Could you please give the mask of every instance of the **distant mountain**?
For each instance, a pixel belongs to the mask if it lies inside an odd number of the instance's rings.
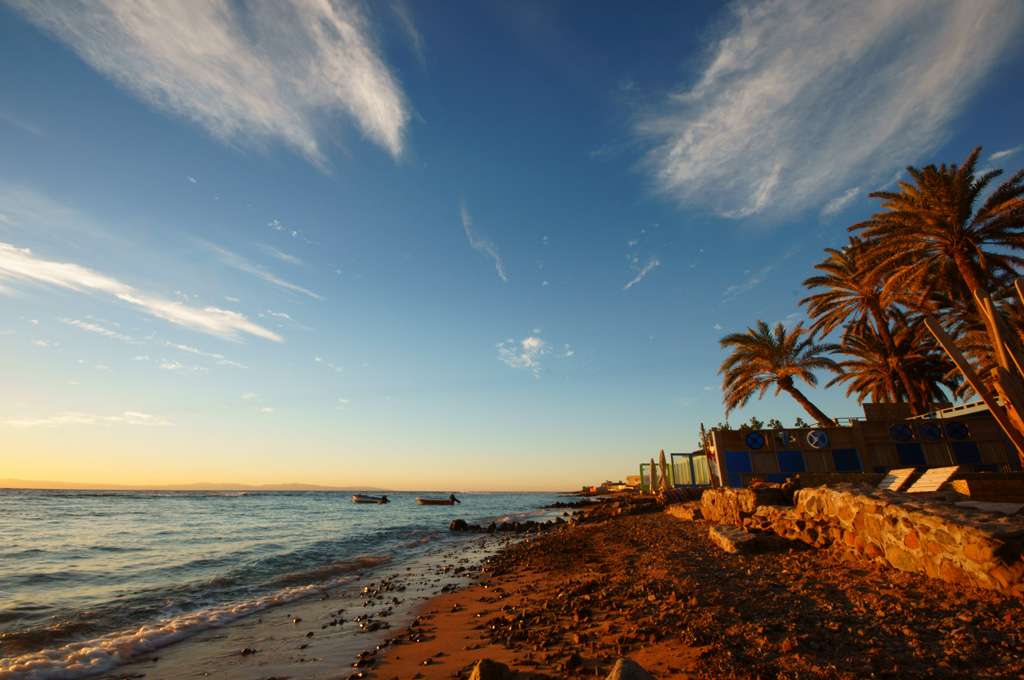
[[[0,488],[17,489],[88,490],[110,490],[205,491],[377,491],[383,490],[375,487],[332,486],[298,483],[252,485],[233,483],[202,483],[159,485],[129,485],[98,483],[83,483],[13,479],[0,479]]]

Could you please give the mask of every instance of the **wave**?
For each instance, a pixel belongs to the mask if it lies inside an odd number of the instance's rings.
[[[152,624],[108,634],[94,639],[70,643],[63,646],[0,659],[0,680],[72,680],[106,672],[142,653],[148,653],[209,629],[222,626],[240,618],[268,608],[292,602],[349,582],[351,573],[382,564],[388,557],[362,556],[313,570],[286,575],[279,580],[320,578],[320,583],[288,586],[270,594],[235,603],[213,607],[162,619]],[[333,575],[333,580],[322,580]]]

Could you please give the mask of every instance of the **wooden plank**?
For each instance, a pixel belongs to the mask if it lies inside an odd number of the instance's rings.
[[[947,483],[953,475],[959,470],[959,466],[948,466],[950,467],[932,468],[926,471],[907,491],[909,493],[920,493],[937,491]]]
[[[877,489],[891,491],[895,492],[900,490],[914,472],[916,468],[904,468],[891,470],[878,484]]]

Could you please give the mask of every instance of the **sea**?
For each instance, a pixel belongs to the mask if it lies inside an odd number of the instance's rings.
[[[0,490],[0,679],[88,677],[92,672],[106,671],[138,650],[149,651],[268,608],[315,595],[350,576],[448,549],[468,536],[447,531],[450,520],[461,518],[473,523],[554,516],[541,508],[559,499],[556,493],[460,493],[461,506],[419,506],[414,493],[390,493],[387,505],[353,505],[350,492],[151,492],[52,490]]]

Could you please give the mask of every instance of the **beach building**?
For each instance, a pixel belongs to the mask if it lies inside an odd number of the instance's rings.
[[[923,468],[956,465],[975,472],[1007,472],[1021,469],[1014,449],[985,406],[979,402],[940,410],[912,418],[906,404],[864,403],[864,418],[838,419],[833,427],[790,428],[771,430],[711,430],[707,437],[707,458],[713,485],[744,487],[753,478],[779,482],[797,473],[880,473],[895,468]]]

